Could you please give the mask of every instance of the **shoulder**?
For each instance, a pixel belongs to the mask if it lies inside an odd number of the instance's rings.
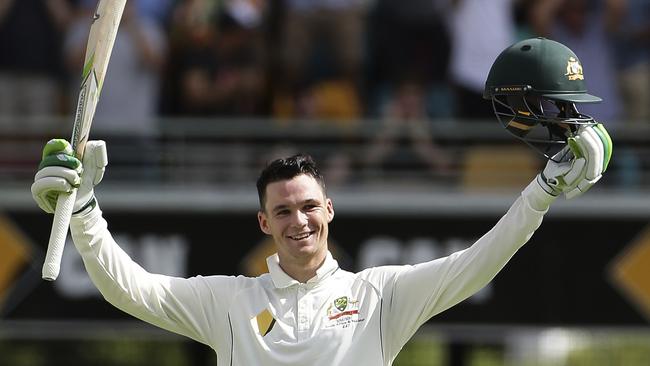
[[[198,276],[187,278],[195,287],[202,287],[221,292],[226,291],[233,293],[249,288],[261,285],[266,281],[266,276],[254,277],[250,277],[239,275],[240,276],[217,275],[212,275],[206,276],[198,275]]]
[[[387,265],[385,266],[371,267],[354,274],[355,278],[368,283],[378,289],[385,288],[387,284],[393,283],[400,273],[407,271],[407,270],[413,266],[407,265]]]
[[[408,269],[413,266],[410,265],[387,265],[383,266],[372,267],[365,269],[358,273],[359,276],[363,278],[384,277],[389,276],[393,276]]]

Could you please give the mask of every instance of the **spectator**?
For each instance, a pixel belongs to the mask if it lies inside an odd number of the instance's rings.
[[[646,0],[606,0],[606,7],[605,16],[607,29],[614,42],[614,57],[616,64],[618,84],[623,108],[621,116],[627,123],[650,123],[650,3]],[[619,149],[619,156],[614,161],[616,184],[627,189],[637,189],[642,186],[643,154],[638,146],[630,146]]]
[[[331,105],[333,101],[318,99],[315,95],[323,96],[320,83],[326,83],[325,97],[345,95],[345,101],[351,103],[342,109],[347,115],[340,116],[341,110],[337,111],[339,118],[351,120],[360,117],[357,106],[361,104],[359,92],[364,46],[365,1],[361,0],[326,0],[322,1],[300,0],[286,0],[283,27],[280,31],[281,46],[280,55],[282,77],[274,86],[274,114],[278,117],[293,117],[316,118],[326,117],[331,108],[313,108],[314,103],[321,105]],[[319,112],[326,111],[325,116]]]
[[[164,66],[166,55],[166,35],[157,23],[145,18],[140,17],[136,7],[137,1],[129,0],[126,5],[117,35],[102,90],[101,100],[96,110],[92,133],[109,133],[120,132],[144,136],[153,134],[157,131],[156,121],[158,107],[161,72]],[[82,6],[82,14],[71,27],[66,40],[66,63],[72,75],[79,75],[79,71],[82,69],[91,17],[87,15],[93,11],[96,4],[89,3]],[[79,79],[75,77],[72,81],[74,95],[78,92]]]
[[[208,115],[210,107],[209,93],[215,70],[213,59],[215,53],[216,22],[217,13],[215,3],[206,1],[194,0],[179,1],[172,14],[172,21],[170,27],[170,65],[166,76],[165,99],[163,106],[163,113],[173,115]]]
[[[513,0],[456,0],[452,2],[450,21],[451,44],[450,73],[451,81],[454,87],[456,108],[455,115],[462,119],[490,119],[493,115],[492,107],[489,102],[482,98],[485,81],[492,63],[503,49],[514,43],[516,34]]]
[[[606,18],[609,31],[615,42],[615,50],[614,54],[617,70],[617,74],[623,105],[623,112],[622,117],[629,121],[650,123],[650,3],[646,0],[606,0],[607,9]]]
[[[390,103],[402,80],[406,78],[416,79],[421,83],[427,106],[426,118],[440,118],[451,117],[454,111],[449,108],[451,97],[448,76],[448,68],[451,45],[448,32],[445,26],[443,9],[439,1],[411,0],[408,7],[398,0],[378,0],[371,10],[368,22],[368,52],[366,92],[369,116],[375,118],[380,115],[385,103]]]
[[[136,5],[138,14],[144,18],[158,22],[162,26],[167,26],[170,21],[171,14],[175,0],[137,0]],[[96,0],[85,0],[94,2]]]
[[[158,130],[157,120],[161,74],[165,64],[167,52],[167,42],[166,35],[158,22],[140,16],[137,9],[138,1],[129,0],[126,4],[112,52],[106,76],[102,88],[101,98],[96,110],[92,131],[93,138],[105,138],[109,136],[115,145],[123,144],[125,148],[117,149],[111,157],[112,164],[122,169],[116,169],[113,178],[118,179],[126,177],[130,179],[157,179],[160,155],[156,146]],[[66,37],[65,58],[67,66],[73,75],[79,75],[83,65],[92,11],[97,3],[87,2],[81,5],[80,15],[70,29]],[[76,77],[71,80],[72,85],[71,94],[77,95],[80,78]]]
[[[382,112],[382,124],[374,140],[364,156],[364,168],[373,175],[377,172],[381,174],[384,169],[392,164],[398,167],[404,167],[409,170],[405,174],[423,169],[430,176],[436,176],[448,174],[450,166],[450,160],[446,153],[437,146],[432,139],[432,134],[427,123],[425,94],[422,84],[414,80],[403,80],[395,90],[395,97],[387,104]]]
[[[246,0],[230,1],[220,15],[218,27],[218,36],[216,46],[216,63],[217,71],[214,86],[214,96],[218,114],[233,116],[253,116],[261,114],[264,106],[265,78],[265,67],[266,57],[263,52],[263,48],[261,26],[262,8],[256,8],[252,1]],[[251,11],[239,10],[243,7],[248,7]]]
[[[589,77],[585,82],[589,93],[600,96],[606,103],[585,104],[580,106],[580,112],[590,115],[598,116],[602,121],[609,123],[617,122],[621,118],[620,103],[620,96],[617,91],[615,75],[616,71],[614,61],[611,53],[612,45],[606,32],[606,20],[603,1],[575,0],[539,0],[531,8],[531,23],[537,34],[565,44],[580,56],[580,60],[585,72]]]
[[[0,5],[0,114],[10,119],[14,117],[49,116],[65,112],[62,96],[62,76],[63,71],[62,58],[62,39],[72,15],[72,9],[68,0],[1,0]]]
[[[171,114],[191,116],[249,116],[262,114],[264,107],[265,77],[265,57],[263,51],[261,25],[265,4],[251,0],[235,0],[227,2],[221,7],[210,1],[187,0],[181,3],[175,11],[172,27],[172,67],[168,87],[171,99],[178,102],[167,111]]]

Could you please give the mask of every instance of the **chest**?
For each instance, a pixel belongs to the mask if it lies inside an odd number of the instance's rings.
[[[305,285],[297,285],[284,289],[272,289],[256,288],[239,295],[235,302],[240,305],[232,307],[230,314],[233,325],[233,354],[241,359],[243,364],[263,364],[268,365],[293,364],[332,365],[355,364],[351,360],[364,354],[358,350],[371,350],[376,357],[381,358],[381,317],[382,299],[372,287],[362,282],[351,282],[344,285],[312,287]]]

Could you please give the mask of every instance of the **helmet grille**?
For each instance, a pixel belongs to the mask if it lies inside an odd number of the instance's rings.
[[[592,117],[579,113],[574,103],[556,100],[551,100],[534,94],[520,93],[518,94],[509,94],[493,95],[491,99],[494,112],[502,126],[511,134],[524,142],[549,159],[565,146],[568,138],[574,135],[581,125],[592,125],[596,123]]]

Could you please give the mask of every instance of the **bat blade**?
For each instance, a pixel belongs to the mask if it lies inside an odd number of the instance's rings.
[[[86,50],[80,90],[72,133],[71,142],[75,155],[78,159],[82,160],[90,129],[103,84],[108,65],[124,8],[127,0],[99,0],[95,11],[90,29]],[[48,246],[42,272],[42,278],[51,281],[57,279],[60,269],[60,264],[77,190],[73,190],[70,194],[61,193],[58,199]]]

